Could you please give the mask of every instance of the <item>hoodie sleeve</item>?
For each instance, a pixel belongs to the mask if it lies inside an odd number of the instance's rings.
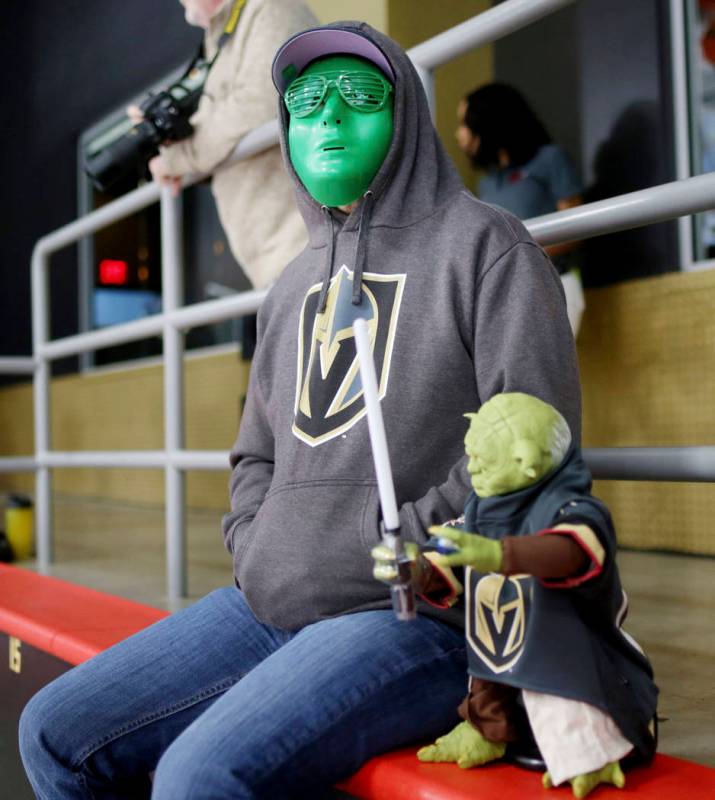
[[[264,400],[254,371],[251,377],[237,441],[230,455],[232,471],[230,482],[230,497],[231,511],[223,517],[222,525],[225,545],[229,552],[233,553],[240,538],[250,525],[263,501],[272,479],[274,467],[274,446],[273,433],[266,417]]]
[[[477,284],[475,301],[474,346],[474,362],[478,393],[481,404],[497,393],[518,391],[534,395],[552,405],[562,413],[569,425],[575,444],[580,443],[580,390],[575,345],[567,316],[563,289],[557,273],[541,248],[531,241],[519,241],[512,245],[486,269]]]
[[[529,240],[514,243],[486,269],[477,284],[474,305],[474,366],[480,403],[498,393],[518,391],[532,394],[555,406],[565,416],[577,444],[580,437],[580,392],[574,341],[568,322],[561,283],[555,270],[539,246]],[[419,500],[405,504],[400,510],[401,524],[408,537],[424,543],[426,529],[433,524],[439,524],[461,513],[471,487],[464,457],[454,466],[444,483],[431,489]]]
[[[461,513],[471,488],[466,467],[467,460],[465,456],[453,467],[444,483],[431,489],[421,498],[415,502],[405,503],[400,509],[400,526],[407,539],[423,544],[428,538],[426,531],[431,525],[444,524]]]

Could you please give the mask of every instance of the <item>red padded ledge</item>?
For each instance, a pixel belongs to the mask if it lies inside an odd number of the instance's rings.
[[[0,630],[73,665],[79,664],[112,645],[166,616],[167,612],[155,608],[23,569],[0,564]]]
[[[572,800],[573,796],[569,785],[547,790],[541,787],[541,775],[509,765],[495,764],[469,770],[462,770],[452,764],[424,764],[416,760],[415,749],[404,749],[371,760],[339,788],[360,798],[376,800]],[[607,797],[613,800],[627,800],[634,797],[643,800],[713,800],[715,796],[715,769],[710,768],[658,753],[653,764],[646,768],[637,768],[626,772],[626,785],[623,790],[601,787],[589,796],[596,800]]]
[[[73,665],[80,663],[167,615],[165,611],[22,569],[0,564],[0,630]],[[367,800],[512,800],[567,800],[572,797],[570,788],[543,790],[539,774],[500,764],[472,770],[461,770],[454,765],[423,764],[416,759],[415,749],[405,749],[372,759],[339,788],[357,797]],[[715,798],[715,770],[678,759],[658,754],[651,768],[629,771],[625,790],[599,788],[593,799],[607,796],[620,800],[632,797],[644,800],[671,800]]]

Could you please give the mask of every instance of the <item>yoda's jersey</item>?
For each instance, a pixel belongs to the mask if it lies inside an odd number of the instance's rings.
[[[647,727],[655,715],[657,692],[649,662],[638,646],[620,627],[628,605],[615,562],[615,535],[609,512],[604,505],[590,494],[591,478],[578,450],[573,447],[558,470],[536,485],[506,496],[481,498],[472,493],[465,508],[464,530],[476,532],[493,539],[531,534],[567,524],[591,558],[590,566],[579,578],[551,583],[523,575],[482,574],[468,568],[466,576],[466,630],[470,672],[474,677],[590,703],[611,715],[624,735],[644,757],[653,753],[653,739]]]

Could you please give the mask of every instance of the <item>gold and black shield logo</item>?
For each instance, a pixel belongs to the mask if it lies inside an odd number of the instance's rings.
[[[353,273],[344,264],[330,282],[325,312],[316,313],[321,286],[317,283],[307,293],[300,315],[297,372],[293,432],[297,437],[311,446],[317,446],[347,431],[366,414],[353,331],[353,321],[362,317],[367,321],[370,340],[377,375],[379,398],[384,397],[387,390],[393,345],[405,279],[405,274],[391,275],[364,273],[362,277],[362,300],[360,305],[352,305]]]
[[[501,673],[513,667],[523,653],[528,610],[530,603],[530,575],[516,575],[508,577],[498,574],[481,575],[468,568],[466,578],[470,590],[467,605],[466,631],[468,642],[472,650],[493,673]]]

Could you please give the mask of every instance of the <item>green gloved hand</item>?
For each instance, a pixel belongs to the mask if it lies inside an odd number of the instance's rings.
[[[481,765],[502,757],[506,749],[506,743],[493,743],[484,738],[481,732],[475,728],[466,720],[459,724],[449,733],[437,739],[434,744],[421,748],[417,753],[418,760],[425,762],[452,762],[465,769]]]
[[[411,580],[414,589],[418,594],[422,593],[428,582],[432,573],[432,565],[421,555],[419,546],[413,542],[405,542],[404,547],[404,558],[409,561]],[[383,543],[371,549],[371,555],[374,561],[373,576],[378,580],[389,585],[398,582],[398,570],[395,551],[387,545]]]
[[[447,554],[439,554],[435,559],[435,563],[442,566],[469,566],[480,572],[499,572],[502,566],[503,557],[501,541],[487,538],[478,534],[461,531],[447,526],[432,526],[427,530],[431,535],[450,540],[459,548],[459,552]]]
[[[609,784],[622,789],[625,785],[625,777],[620,766],[619,762],[610,762],[602,768],[570,779],[573,796],[579,799],[584,798],[595,788],[601,784]],[[544,788],[553,788],[554,784],[548,771],[543,775],[542,782]]]

